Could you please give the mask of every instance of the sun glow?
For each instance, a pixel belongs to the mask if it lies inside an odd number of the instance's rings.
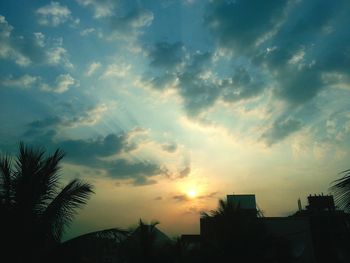
[[[193,199],[194,198],[197,196],[197,193],[195,189],[191,189],[189,190],[188,190],[187,194],[189,198]]]

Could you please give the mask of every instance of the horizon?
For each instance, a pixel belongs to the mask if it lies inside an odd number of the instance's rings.
[[[199,233],[199,212],[216,209],[218,199],[230,194],[255,194],[257,203],[266,216],[286,216],[298,210],[297,199],[301,199],[304,208],[308,194],[328,194],[331,183],[338,178],[340,172],[350,168],[350,31],[350,2],[345,0],[317,1],[282,0],[264,3],[258,0],[245,1],[219,0],[214,1],[182,0],[130,1],[122,0],[28,1],[20,0],[0,2],[0,122],[0,154],[9,153],[16,154],[19,140],[31,146],[46,148],[48,153],[60,147],[66,154],[62,164],[63,183],[73,178],[83,179],[94,185],[96,194],[92,196],[85,208],[79,211],[75,220],[65,235],[65,239],[104,228],[133,226],[141,218],[147,222],[158,220],[162,231],[170,236]]]

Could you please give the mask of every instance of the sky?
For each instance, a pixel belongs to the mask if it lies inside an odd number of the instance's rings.
[[[199,215],[216,207],[218,199],[230,194],[255,193],[258,206],[266,216],[285,216],[295,212],[299,196],[305,206],[308,194],[327,193],[331,182],[339,177],[338,173],[350,167],[350,2],[346,0],[278,0],[272,1],[248,0],[160,0],[130,1],[126,0],[14,1],[0,1],[0,153],[16,153],[19,141],[51,151],[60,147],[66,154],[62,164],[62,183],[75,177],[93,183],[96,192],[84,209],[80,211],[65,238],[104,228],[133,226],[141,218],[147,221],[158,220],[160,229],[170,235],[199,232]]]

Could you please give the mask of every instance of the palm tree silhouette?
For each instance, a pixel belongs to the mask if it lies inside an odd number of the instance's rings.
[[[258,211],[253,209],[249,210],[241,208],[240,204],[235,204],[226,200],[228,199],[219,199],[219,204],[217,210],[211,210],[209,213],[201,212],[201,235],[203,252],[206,253],[206,262],[217,261],[223,261],[226,259],[239,262],[254,262],[259,257],[261,261],[263,242],[266,237],[265,230],[261,220],[258,217]]]
[[[335,197],[335,201],[336,201],[339,207],[345,210],[350,210],[350,169],[348,169],[341,172],[340,171],[340,175],[343,175],[343,177],[332,182],[331,190],[333,193]]]
[[[8,155],[0,156],[0,221],[2,250],[2,257],[10,258],[12,262],[39,261],[53,249],[60,241],[65,228],[73,219],[76,213],[76,209],[80,208],[85,205],[90,196],[93,192],[92,187],[89,183],[85,183],[77,179],[72,180],[61,189],[59,184],[60,170],[59,162],[64,158],[64,153],[58,149],[51,155],[45,157],[45,150],[41,149],[34,149],[20,143],[18,156],[14,160]],[[19,253],[13,253],[14,249]]]

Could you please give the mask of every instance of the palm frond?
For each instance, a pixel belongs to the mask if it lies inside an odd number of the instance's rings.
[[[13,188],[12,181],[13,173],[11,167],[11,160],[10,156],[5,155],[0,157],[0,186],[0,199],[1,205],[7,206],[8,207],[10,205],[11,201],[12,194]]]
[[[45,210],[47,206],[57,194],[58,188],[58,183],[60,166],[58,165],[64,156],[64,153],[58,149],[51,155],[45,158],[44,155],[46,150],[40,149],[34,149],[24,145],[23,143],[20,143],[20,147],[19,154],[16,161],[16,201],[19,206],[24,206],[35,214],[40,216]]]
[[[218,218],[226,219],[233,218],[239,216],[245,212],[240,208],[240,204],[235,204],[227,201],[227,199],[219,199],[218,205],[218,209],[211,210],[208,212],[201,212],[201,218],[205,219],[206,218],[215,218],[220,219]]]
[[[117,228],[113,228],[109,229],[105,229],[92,232],[81,235],[76,237],[72,239],[67,240],[62,243],[62,245],[73,242],[81,242],[87,240],[93,240],[93,241],[106,239],[113,240],[117,243],[119,243],[123,241],[127,238],[130,233],[129,231],[123,229]]]
[[[210,214],[204,211],[201,211],[200,214],[200,218],[207,218],[211,217]]]
[[[64,187],[61,191],[56,197],[48,206],[43,215],[42,221],[46,223],[48,228],[51,235],[54,240],[59,241],[64,230],[64,227],[69,225],[73,219],[76,213],[76,209],[80,208],[85,205],[91,194],[94,193],[92,189],[92,185],[82,182],[78,179],[74,179]]]
[[[41,187],[38,183],[38,172],[39,172],[43,162],[43,156],[45,152],[44,150],[38,149],[35,150],[31,148],[26,146],[21,141],[19,149],[19,153],[16,159],[15,164],[15,175],[14,182],[16,190],[15,201],[19,207],[25,208],[31,211],[39,198],[37,197],[40,193]]]
[[[332,182],[332,187],[331,185],[330,189],[333,194],[335,198],[335,200],[338,206],[339,207],[345,210],[350,210],[350,168],[339,173],[341,175],[343,175],[343,177]]]
[[[38,196],[37,205],[36,210],[37,208],[38,213],[42,213],[46,208],[49,202],[51,202],[56,195],[57,195],[58,187],[59,172],[61,168],[58,164],[62,159],[64,157],[64,153],[58,148],[54,153],[54,154],[49,156],[43,161],[39,171],[38,172],[38,179],[37,177],[38,185]]]

